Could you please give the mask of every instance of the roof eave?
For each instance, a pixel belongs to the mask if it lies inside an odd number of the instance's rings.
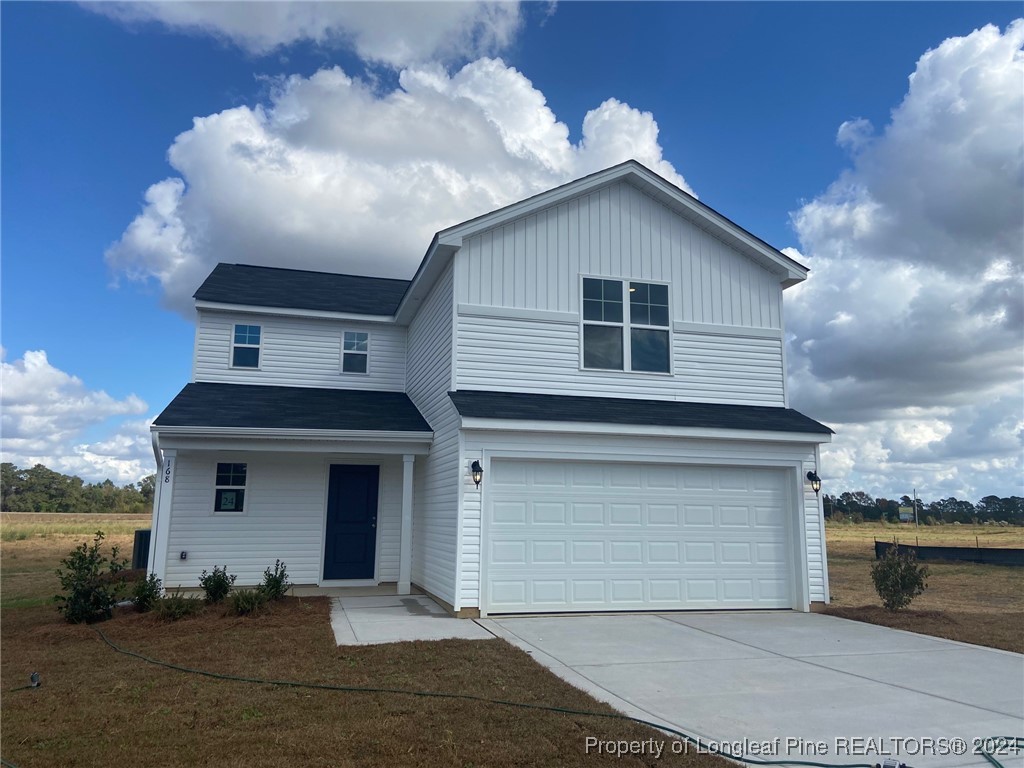
[[[457,250],[466,238],[495,227],[506,221],[521,217],[579,195],[589,193],[622,180],[627,180],[662,203],[687,212],[687,218],[707,230],[713,224],[716,236],[750,256],[779,276],[784,289],[805,280],[809,269],[738,225],[635,160],[629,160],[619,164],[446,229],[438,232],[432,245],[442,245]]]
[[[152,433],[157,433],[162,437],[204,437],[252,439],[348,441],[355,442],[417,442],[430,443],[433,439],[433,431],[361,430],[302,429],[181,425],[167,425],[153,424],[150,428]]]
[[[262,305],[237,304],[196,299],[195,306],[197,310],[221,312],[237,312],[281,316],[290,316],[306,318],[312,317],[316,318],[346,320],[364,322],[393,324],[396,316],[389,314],[375,314],[353,313],[325,310],[305,309],[297,307],[274,307]]]
[[[559,421],[471,417],[461,416],[461,427],[468,430],[534,432],[551,432],[594,435],[616,435],[654,437],[733,440],[764,442],[793,442],[815,444],[831,443],[831,433],[772,430],[752,430],[733,428],[719,428],[689,427],[569,421]]]

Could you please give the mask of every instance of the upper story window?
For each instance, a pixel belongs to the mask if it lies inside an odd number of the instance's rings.
[[[664,373],[670,373],[670,355],[668,286],[664,284],[591,278],[583,278],[583,368],[593,369]]]
[[[236,324],[233,331],[233,340],[231,358],[231,367],[242,368],[259,368],[260,360],[261,326]]]
[[[368,332],[345,331],[343,335],[342,368],[342,373],[349,373],[364,374],[368,372]]]
[[[216,468],[214,511],[224,513],[242,513],[244,509],[244,503],[247,468],[246,463],[217,463]]]

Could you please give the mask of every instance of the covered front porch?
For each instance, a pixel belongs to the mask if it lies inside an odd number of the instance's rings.
[[[284,563],[297,590],[354,589],[405,595],[411,592],[414,477],[417,459],[428,453],[433,434],[405,394],[228,385],[192,384],[161,415],[153,425],[154,448],[160,465],[149,564],[167,589],[197,587],[201,573],[220,566],[236,577],[236,586],[257,585],[278,560]],[[247,405],[225,413],[213,407],[224,395],[241,396]]]

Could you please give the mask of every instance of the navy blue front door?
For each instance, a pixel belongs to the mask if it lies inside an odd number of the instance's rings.
[[[379,477],[379,466],[331,465],[330,470],[327,509],[326,536],[323,579],[370,579],[374,578]]]

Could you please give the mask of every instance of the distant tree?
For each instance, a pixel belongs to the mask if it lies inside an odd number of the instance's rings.
[[[145,477],[137,484],[143,503],[148,506],[152,504],[155,496],[156,476],[154,473]]]
[[[131,483],[119,488],[110,479],[87,485],[80,477],[65,475],[38,464],[29,469],[20,469],[12,463],[5,462],[0,467],[0,509],[13,512],[95,513],[99,512],[142,513],[150,511],[155,485],[155,476],[145,478],[137,484]]]

